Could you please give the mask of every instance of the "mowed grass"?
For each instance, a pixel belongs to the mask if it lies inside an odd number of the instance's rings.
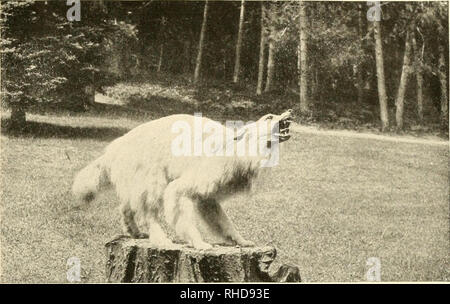
[[[298,264],[304,281],[365,281],[368,268],[366,262],[369,257],[378,257],[381,262],[381,277],[383,281],[450,281],[448,146],[400,143],[367,139],[300,133],[293,133],[293,137],[282,146],[279,166],[263,170],[250,196],[233,198],[223,206],[244,236],[260,245],[274,245],[278,250],[277,262]],[[107,192],[89,205],[81,206],[71,196],[70,189],[74,174],[99,155],[111,139],[142,122],[137,120],[88,117],[52,117],[29,115],[36,128],[51,128],[56,136],[42,136],[46,131],[37,132],[38,136],[14,136],[1,134],[1,224],[2,282],[66,282],[67,260],[71,257],[77,257],[81,260],[83,282],[104,282],[105,257],[104,244],[115,235],[121,233],[117,200],[113,192]]]

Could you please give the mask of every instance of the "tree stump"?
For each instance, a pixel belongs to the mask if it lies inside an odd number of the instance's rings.
[[[217,246],[210,250],[199,250],[179,244],[163,247],[154,247],[145,239],[133,239],[126,237],[119,237],[106,244],[107,261],[106,268],[106,276],[107,282],[137,282],[141,283],[156,282],[300,282],[301,280],[298,267],[291,265],[283,265],[275,270],[268,270],[276,256],[276,249],[272,247],[250,247],[246,248]]]

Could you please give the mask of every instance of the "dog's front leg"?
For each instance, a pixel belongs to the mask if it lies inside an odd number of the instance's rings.
[[[204,242],[198,229],[195,220],[195,210],[196,210],[194,201],[188,197],[183,189],[184,184],[182,180],[174,180],[167,187],[164,194],[164,212],[167,223],[173,227],[177,235],[177,236],[181,238],[197,249],[211,249],[213,245]]]
[[[240,246],[245,247],[251,247],[256,245],[251,241],[244,239],[237,230],[234,225],[220,205],[218,203],[218,223],[225,235],[229,237],[234,241]]]
[[[213,232],[218,235],[226,239],[230,239],[240,246],[245,247],[250,247],[255,245],[254,243],[243,238],[237,230],[234,225],[218,202],[211,200],[202,201],[198,206],[200,215],[201,215],[204,221]]]

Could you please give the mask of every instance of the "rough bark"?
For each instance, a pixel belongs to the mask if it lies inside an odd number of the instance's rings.
[[[198,83],[199,79],[202,60],[204,43],[204,39],[206,30],[207,19],[208,15],[208,7],[209,5],[208,0],[205,1],[204,9],[203,18],[200,36],[197,56],[195,69],[194,74],[194,83]]]
[[[387,99],[385,79],[384,70],[384,63],[382,43],[382,38],[380,21],[373,21],[374,28],[375,48],[376,63],[378,92],[380,108],[381,130],[382,132],[386,131],[389,126],[389,121],[387,105]]]
[[[265,88],[264,92],[269,92],[272,88],[273,83],[274,71],[275,66],[274,63],[274,54],[275,48],[273,40],[271,39],[269,43],[269,49],[267,67],[267,75]]]
[[[164,47],[164,41],[165,39],[164,34],[164,30],[166,23],[166,18],[163,16],[162,15],[160,22],[160,27],[158,37],[159,35],[160,47],[158,59],[157,69],[157,73],[161,72],[162,65],[163,61]]]
[[[10,128],[14,130],[19,130],[23,128],[24,128],[26,121],[26,114],[25,110],[22,106],[18,105],[11,105],[10,127]]]
[[[164,45],[163,42],[160,46],[160,51],[158,63],[157,70],[158,74],[161,70],[162,64],[163,55],[164,51]]]
[[[299,34],[298,61],[299,86],[300,96],[300,110],[303,114],[309,112],[309,104],[307,90],[308,67],[307,66],[307,24],[306,9],[305,4],[302,0],[299,4],[299,17],[300,21]]]
[[[242,0],[241,3],[240,15],[239,24],[238,35],[236,45],[235,68],[234,66],[234,68],[233,83],[238,83],[239,81],[240,69],[240,61],[242,44],[243,28],[244,23],[245,5],[245,0]]]
[[[445,39],[443,39],[444,32],[443,26],[439,24],[438,29],[440,43],[438,47],[439,57],[438,61],[439,71],[439,77],[441,93],[440,104],[441,102],[441,124],[444,129],[448,128],[449,119],[448,104],[449,103],[447,89],[448,82],[447,78],[446,73],[448,69],[446,66],[445,55],[445,50],[444,43]]]
[[[187,41],[184,41],[184,68],[183,66],[184,73],[189,73],[191,70],[191,45],[189,40],[185,40]]]
[[[312,75],[310,83],[311,91],[311,95],[310,95],[313,100],[317,100],[318,84],[318,69],[316,68],[313,69],[315,70],[311,73]]]
[[[446,75],[446,70],[445,59],[444,48],[443,46],[439,46],[439,76],[441,92],[441,121],[443,126],[447,126],[449,118],[448,116],[449,112],[448,111],[448,104],[449,102],[447,92],[447,85],[448,83]]]
[[[151,246],[146,239],[132,239],[125,237],[119,237],[107,243],[106,248],[107,261],[106,268],[106,281],[111,282],[205,282],[300,282],[301,280],[298,267],[291,265],[283,265],[276,270],[269,269],[276,256],[276,250],[272,247],[252,247],[248,248],[228,247],[215,247],[211,250],[201,251],[178,244],[167,247],[157,247]]]
[[[113,39],[111,47],[109,48],[111,48],[109,54],[110,54],[106,59],[106,64],[105,64],[107,68],[109,73],[113,74],[116,77],[120,77],[122,73],[121,66],[121,50],[114,40]]]
[[[409,27],[406,34],[405,43],[405,49],[404,53],[402,70],[399,84],[395,102],[396,108],[396,123],[397,131],[403,130],[403,122],[404,104],[404,100],[408,79],[410,72],[410,64],[411,44],[410,37],[411,27]]]
[[[95,102],[95,87],[92,83],[91,85],[87,85],[84,89],[85,95],[87,100],[86,100],[85,104],[90,105],[94,104]],[[92,78],[92,82],[94,82],[93,80]]]
[[[356,61],[356,68],[357,96],[357,100],[358,104],[362,104],[364,95],[364,91],[363,86],[364,88],[363,76],[362,63],[360,59],[359,58],[357,63]],[[358,4],[358,36],[360,40],[359,45],[360,49],[363,50],[364,27],[363,18],[363,9],[361,4]]]
[[[263,80],[264,68],[264,61],[265,53],[266,39],[264,23],[265,15],[265,11],[264,2],[261,2],[261,30],[259,59],[258,76],[257,85],[257,89],[256,93],[257,95],[261,95],[262,91]]]
[[[94,7],[97,7],[95,8],[103,10],[105,9],[104,0],[100,0],[93,2]]]
[[[418,48],[415,34],[415,30],[414,29],[411,33],[412,44],[414,55],[414,63],[416,79],[417,85],[416,83],[417,105],[417,112],[420,123],[424,122],[423,121],[423,74],[422,59],[419,53],[419,49]]]

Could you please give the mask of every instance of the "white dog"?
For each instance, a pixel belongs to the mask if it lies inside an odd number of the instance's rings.
[[[254,123],[234,129],[206,118],[188,115],[173,115],[140,125],[107,146],[104,154],[79,172],[75,179],[72,190],[77,197],[86,201],[92,200],[99,191],[110,185],[114,186],[121,203],[122,218],[125,232],[136,238],[148,238],[153,245],[167,245],[172,243],[161,227],[163,218],[181,239],[198,249],[208,249],[212,246],[204,241],[198,229],[197,222],[201,218],[215,234],[240,246],[253,246],[252,242],[245,240],[236,229],[219,204],[227,197],[237,192],[249,190],[252,180],[256,175],[263,162],[268,162],[279,142],[289,139],[289,129],[291,109],[280,115],[267,114]],[[269,147],[268,153],[256,153],[255,142],[261,147]],[[245,151],[239,155],[234,148],[242,143]],[[206,134],[210,135],[204,142],[202,138]],[[190,136],[189,129],[197,132]],[[198,135],[198,126],[203,127]],[[140,228],[144,228],[147,233],[142,233]]]

